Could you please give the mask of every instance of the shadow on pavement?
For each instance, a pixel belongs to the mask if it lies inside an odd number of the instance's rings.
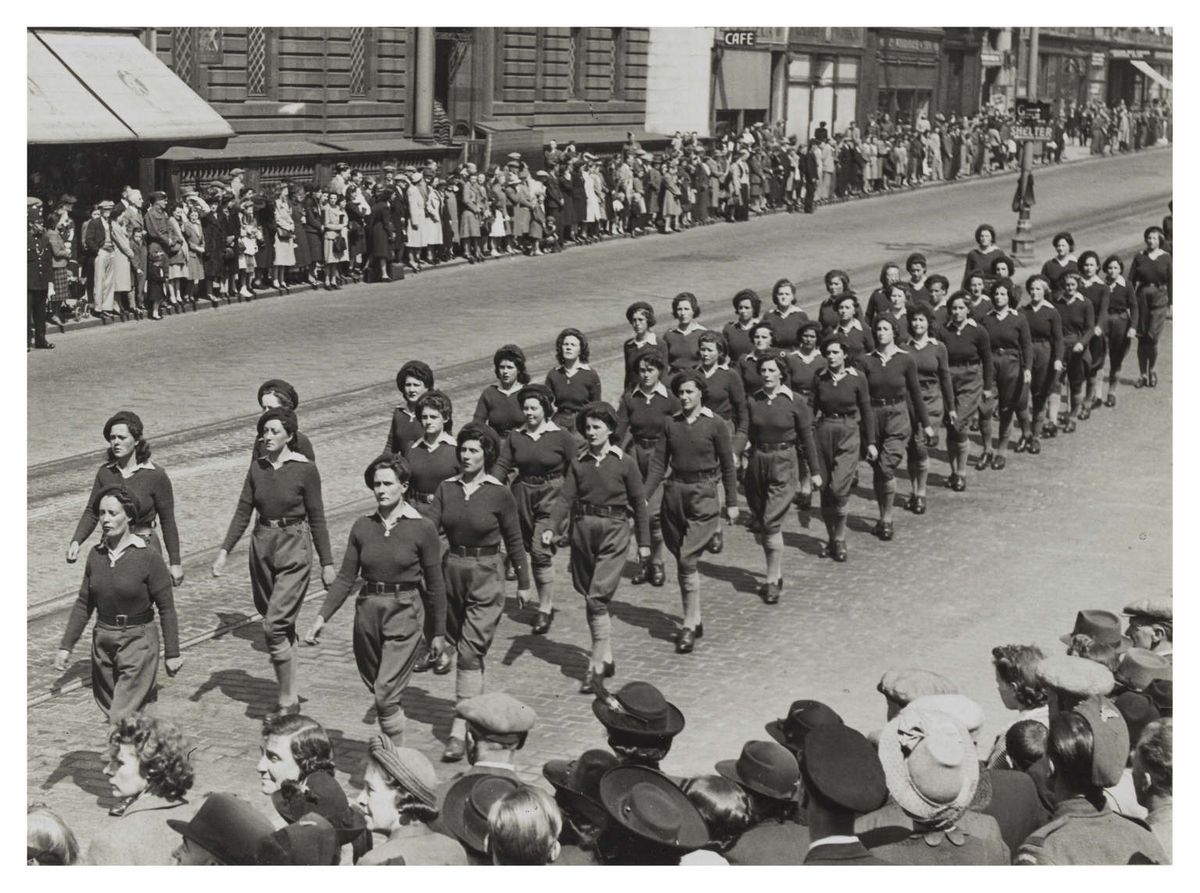
[[[331,744],[336,768],[349,776],[350,783],[357,788],[364,787],[364,774],[368,751],[367,741],[347,738],[341,730],[332,728],[325,728]]]
[[[57,692],[69,684],[77,680],[85,684],[90,683],[91,675],[90,669],[91,665],[90,659],[85,658],[76,661],[68,667],[66,671],[51,684],[50,691]]]
[[[218,628],[223,630],[213,637],[213,641],[231,635],[235,638],[249,642],[254,650],[263,654],[269,654],[261,624],[256,622],[250,623],[250,616],[242,612],[217,612]],[[236,625],[234,629],[227,628]]]
[[[518,657],[527,652],[546,663],[557,667],[563,676],[580,682],[584,681],[591,653],[580,646],[560,642],[543,635],[530,634],[514,636],[508,650],[500,662],[507,667],[513,665]]]
[[[742,567],[727,565],[718,565],[705,561],[698,561],[697,567],[701,574],[706,577],[722,581],[731,585],[738,593],[757,594],[758,579],[754,574]]]
[[[188,699],[193,702],[198,702],[209,692],[218,690],[229,699],[241,702],[246,705],[245,715],[251,719],[262,720],[275,706],[278,689],[276,681],[252,676],[242,669],[227,669],[213,672],[207,681],[201,684]]]
[[[815,557],[819,557],[825,540],[818,537],[804,534],[800,534],[785,530],[783,537],[785,547],[799,549],[806,554]]]
[[[117,802],[112,792],[112,787],[103,773],[104,755],[97,751],[77,750],[64,754],[61,758],[59,764],[40,786],[42,790],[51,790],[58,782],[69,778],[78,788],[97,798],[97,804],[106,808]]]
[[[652,638],[673,643],[675,639],[677,623],[676,618],[656,609],[635,605],[614,599],[609,605],[609,612],[615,618],[627,624],[644,628]]]
[[[402,700],[403,709],[410,723],[416,721],[430,726],[432,735],[443,743],[449,736],[449,730],[453,719],[455,703],[453,699],[436,697],[418,686],[411,684],[405,689]]]

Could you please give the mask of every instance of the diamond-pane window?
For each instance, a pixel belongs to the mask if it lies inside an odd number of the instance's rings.
[[[365,97],[367,93],[366,60],[366,28],[350,28],[350,50],[349,54],[350,74],[350,97]]]
[[[246,71],[247,95],[251,97],[265,97],[267,92],[267,42],[266,29],[261,27],[249,27],[247,31]]]
[[[190,28],[173,28],[172,33],[172,50],[174,71],[185,83],[192,84],[195,58],[194,29]]]

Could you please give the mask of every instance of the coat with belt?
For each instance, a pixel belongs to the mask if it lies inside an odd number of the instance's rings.
[[[50,241],[45,231],[29,228],[28,232],[27,245],[27,291],[46,291],[53,280],[53,257]]]
[[[113,288],[115,292],[127,292],[132,290],[133,286],[132,274],[134,258],[132,245],[125,226],[121,221],[113,221],[112,230],[112,238],[116,248],[113,265]]]
[[[166,211],[156,207],[151,207],[145,214],[146,244],[158,244],[169,258],[174,249],[169,216]]]
[[[408,208],[407,221],[406,243],[408,248],[420,248],[429,244],[425,237],[425,233],[422,223],[426,215],[426,197],[428,190],[423,181],[419,184],[410,182],[406,191],[406,199]]]
[[[395,236],[395,232],[392,225],[392,215],[389,203],[381,197],[374,202],[371,211],[368,250],[371,257],[386,259],[390,257]]]
[[[146,268],[146,229],[143,212],[135,206],[125,203],[120,213],[115,217],[125,228],[129,236],[129,240],[134,253],[132,265],[137,272],[144,272]]]

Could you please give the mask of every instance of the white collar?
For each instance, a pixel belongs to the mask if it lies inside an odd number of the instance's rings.
[[[939,344],[938,340],[927,333],[923,342],[918,344],[917,339],[910,337],[909,341],[909,345],[919,350],[923,349],[931,345],[935,345]]]
[[[788,355],[797,357],[806,365],[811,364],[821,357],[820,350],[816,350],[807,358],[798,348],[791,351]]]
[[[415,509],[411,503],[404,502],[398,512],[394,514],[390,522],[384,520],[378,509],[368,516],[377,520],[383,528],[385,537],[389,536],[392,529],[398,524],[401,519],[409,519],[420,520],[422,517],[419,512]]]
[[[658,345],[657,335],[652,331],[648,330],[643,341],[638,341],[636,335],[630,339],[631,343],[635,346],[640,347],[647,345]]]
[[[1088,279],[1084,281],[1083,285],[1089,285],[1093,283],[1097,283],[1104,284],[1104,280],[1097,275],[1094,275]]]
[[[115,470],[124,478],[132,477],[135,472],[139,470],[155,470],[155,465],[149,460],[142,462],[136,462],[129,467],[127,475],[115,459],[105,464],[111,469]]]
[[[711,378],[716,371],[721,370],[729,371],[729,366],[728,359],[723,363],[718,363],[709,369],[705,369],[701,366],[701,371],[705,378]]]
[[[581,370],[586,370],[590,371],[591,367],[586,363],[578,361],[572,370],[568,371],[564,365],[559,364],[556,368],[564,374],[568,379]]]
[[[1077,301],[1081,301],[1085,299],[1081,292],[1077,291],[1073,295],[1066,297],[1063,302],[1066,306]]]
[[[294,461],[308,464],[309,460],[304,455],[285,446],[279,467],[280,469],[289,462]],[[271,467],[275,467],[264,451],[264,455],[260,457],[260,461],[264,462]]]
[[[869,354],[878,358],[884,363],[885,363],[895,356],[908,353],[908,352],[897,346],[894,351],[890,356],[884,354],[881,348],[877,348]]]
[[[860,843],[860,839],[854,835],[830,835],[810,842],[808,849],[810,853],[815,847],[826,845],[851,845]]]
[[[766,393],[765,388],[760,389],[759,393],[762,393],[767,399],[769,405],[775,397],[782,395],[786,396],[789,400],[795,400],[794,394],[789,386],[781,384],[774,393],[768,396]]]
[[[734,326],[744,331],[749,331],[754,326],[761,322],[761,317],[753,317],[748,323],[744,324],[736,318],[733,322]]]
[[[863,331],[863,327],[860,320],[858,318],[854,318],[847,324],[843,325],[839,322],[837,329],[844,332],[856,329]]]
[[[706,327],[693,319],[690,328],[686,331],[682,329],[677,325],[672,331],[677,333],[686,335],[698,331],[706,330]]]
[[[698,412],[696,418],[689,418],[684,411],[681,410],[675,417],[682,420],[689,424],[691,424],[701,417],[713,418],[714,415],[710,408],[702,406]]]
[[[410,420],[416,420],[417,416],[415,411],[409,409],[406,403],[397,406],[397,411],[402,412],[409,417]]]
[[[517,430],[536,441],[542,436],[547,433],[562,430],[561,427],[549,419],[544,419],[537,429],[533,431],[529,431],[527,427],[523,426]]]
[[[818,375],[824,374],[832,381],[836,384],[844,378],[848,376],[853,376],[857,377],[858,373],[854,367],[847,364],[842,366],[842,370],[838,373],[833,372],[833,370],[827,366],[825,369],[818,372]]]
[[[994,317],[999,320],[1002,320],[1010,314],[1014,312],[1010,306],[1006,306],[1002,313],[994,309],[988,315]]]
[[[123,556],[128,549],[133,548],[146,548],[147,544],[141,536],[130,533],[125,537],[117,550],[110,549],[102,538],[96,547],[97,551],[107,555],[110,562],[110,566],[114,566],[119,558]]]
[[[428,452],[432,452],[439,446],[443,444],[447,444],[451,446],[457,446],[457,441],[443,430],[431,447],[423,436],[413,445],[422,447]]]
[[[982,254],[989,254],[994,251],[998,250],[998,246],[993,242],[987,249],[979,248],[975,249]]]
[[[1119,274],[1118,275],[1112,282],[1113,283],[1109,283],[1110,287],[1119,285],[1123,287],[1126,286],[1126,281],[1123,275]]]
[[[647,403],[651,402],[654,395],[658,395],[669,399],[670,393],[661,380],[653,387],[651,394],[646,394],[640,385],[634,389],[634,394],[643,396]]]
[[[914,282],[910,279],[908,286],[910,289],[917,290],[924,289],[927,283],[928,276],[924,276],[919,282]]]
[[[469,484],[463,480],[462,473],[447,479],[452,482],[456,482],[463,486],[464,490],[470,489],[471,491],[486,483],[494,484],[498,486],[504,486],[499,480],[489,473],[484,472],[476,478]]]
[[[1056,255],[1052,260],[1056,261],[1060,266],[1064,266],[1070,262],[1077,262],[1077,257],[1073,254],[1069,254],[1065,259],[1061,259]]]
[[[506,396],[510,396],[520,391],[524,386],[518,379],[507,391],[497,383],[493,383],[492,386],[502,394]]]
[[[1167,253],[1165,250],[1160,247],[1154,250],[1158,252],[1156,254],[1148,250],[1144,252],[1150,259],[1155,260],[1159,257]]]
[[[787,312],[780,312],[777,306],[772,312],[781,318],[785,318],[796,313],[803,312],[802,309],[793,304],[788,307]]]
[[[603,448],[598,456],[593,455],[589,447],[585,446],[580,455],[580,460],[587,458],[591,458],[597,465],[610,454],[619,459],[623,458],[625,454],[621,448],[610,441]]]
[[[978,325],[974,318],[968,316],[964,322],[961,329],[954,329],[954,326],[952,322],[950,323],[949,328],[953,329],[960,332],[968,326],[975,327]]]

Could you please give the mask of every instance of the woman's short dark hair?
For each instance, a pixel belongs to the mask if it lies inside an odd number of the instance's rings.
[[[849,346],[846,340],[839,336],[835,335],[823,340],[820,346],[822,355],[828,356],[828,352],[831,347],[836,346],[840,347],[844,354],[849,354]]]
[[[266,425],[272,421],[279,421],[287,434],[289,443],[294,442],[295,436],[298,429],[298,421],[295,413],[291,410],[281,407],[276,407],[267,410],[261,414],[257,422],[257,430],[259,437],[263,435]]]
[[[1000,277],[994,281],[988,291],[989,296],[994,297],[998,289],[1005,288],[1011,303],[1014,297],[1014,285],[1012,280],[1007,277]]]
[[[811,331],[819,338],[821,329],[819,322],[815,320],[809,320],[802,324],[797,331],[797,341],[803,338],[805,334]]]
[[[708,388],[707,381],[702,373],[693,369],[689,369],[681,371],[675,375],[670,384],[670,390],[673,395],[678,397],[683,384],[690,382],[695,384],[699,390],[703,401],[708,395]]]
[[[1051,241],[1051,245],[1055,247],[1057,246],[1058,242],[1065,240],[1068,244],[1070,250],[1074,250],[1075,246],[1075,241],[1072,235],[1069,232],[1063,231],[1055,234]]]
[[[579,343],[580,347],[579,356],[579,362],[588,362],[590,354],[589,344],[587,338],[579,329],[573,328],[566,328],[561,331],[556,339],[556,361],[562,366],[565,362],[562,351],[562,345],[567,337],[575,337]]]
[[[908,308],[908,318],[910,323],[915,317],[919,316],[924,318],[928,324],[932,324],[933,320],[933,311],[924,304],[918,303]]]
[[[1005,735],[1005,749],[1011,763],[1018,771],[1025,771],[1044,757],[1046,749],[1048,730],[1044,724],[1036,720],[1029,719],[1019,721],[1010,726]]]
[[[439,390],[430,389],[418,399],[415,409],[418,416],[426,408],[432,408],[441,414],[444,420],[444,429],[446,433],[453,433],[452,427],[453,423],[452,403],[448,396]]]
[[[1157,233],[1159,237],[1160,247],[1166,239],[1165,233],[1161,227],[1157,225],[1151,225],[1144,230],[1143,237],[1143,241],[1148,241],[1149,235],[1152,233]]]
[[[1045,656],[1039,647],[1030,645],[1007,644],[993,647],[992,652],[993,665],[999,678],[1012,687],[1015,699],[1026,710],[1032,710],[1047,703],[1047,694],[1037,675],[1037,665]]]
[[[1095,261],[1099,271],[1100,266],[1100,260],[1096,251],[1090,249],[1083,252],[1078,256],[1077,261],[1079,269],[1082,271],[1084,264],[1089,258]]]
[[[269,393],[274,395],[281,405],[293,411],[297,409],[299,400],[297,391],[291,384],[281,379],[270,379],[261,384],[257,394],[257,401],[261,407],[264,396]]]
[[[509,344],[501,346],[494,354],[494,374],[499,379],[499,366],[501,362],[507,360],[512,362],[517,370],[517,381],[521,384],[529,383],[529,376],[526,370],[526,358],[524,352],[516,345]]]
[[[648,328],[652,328],[656,323],[656,316],[652,307],[648,302],[642,301],[637,301],[629,305],[626,311],[626,318],[628,322],[632,323],[634,316],[637,312],[642,312],[646,318]]]
[[[789,371],[784,352],[778,349],[771,348],[756,357],[755,368],[760,374],[764,365],[768,362],[774,362],[781,373],[781,379],[783,384],[787,384],[789,377]]]
[[[429,365],[419,360],[411,360],[402,365],[396,376],[397,389],[402,389],[406,379],[411,377],[421,381],[426,388],[432,388],[434,384],[434,375]]]
[[[108,735],[108,760],[115,760],[121,745],[132,745],[138,762],[139,773],[147,782],[147,789],[154,795],[170,801],[181,800],[194,784],[195,773],[190,760],[191,752],[177,727],[166,720],[139,713],[123,717],[116,722]]]
[[[135,414],[125,411],[117,413],[107,421],[104,427],[104,440],[109,440],[112,428],[121,424],[125,425],[129,433],[135,440],[134,454],[136,462],[141,463],[147,462],[151,455],[151,447],[144,438],[144,430],[140,418]],[[106,453],[107,462],[115,462],[116,458],[110,445]]]
[[[903,272],[899,264],[892,262],[887,262],[882,265],[879,277],[880,285],[885,287],[887,283],[887,275],[889,270],[894,269],[899,273]]]
[[[139,502],[132,492],[122,485],[111,485],[104,488],[97,497],[95,505],[98,508],[101,501],[107,497],[111,497],[117,500],[128,519],[132,521],[137,517],[141,509]]]
[[[971,280],[977,279],[986,286],[987,278],[981,271],[973,271],[967,276],[966,281],[968,287]]]
[[[1049,279],[1044,275],[1037,273],[1027,278],[1025,285],[1025,291],[1031,294],[1032,288],[1032,283],[1040,281],[1044,285],[1047,296],[1052,289]]]
[[[742,834],[752,826],[753,819],[750,800],[745,791],[741,786],[719,775],[702,775],[687,779],[682,786],[683,793],[701,814],[709,833],[710,847],[718,853],[725,853],[734,846]]]
[[[498,438],[490,427],[479,423],[471,422],[463,426],[457,436],[457,450],[461,462],[461,452],[464,445],[471,441],[479,442],[484,456],[484,469],[490,469],[498,459],[499,453],[499,447]]]
[[[781,823],[789,822],[797,817],[799,802],[795,799],[790,800],[778,799],[760,794],[752,790],[744,789],[751,807],[752,822],[755,826],[770,821]]]
[[[834,304],[835,309],[840,308],[842,304],[848,301],[850,302],[857,317],[860,306],[856,295],[847,292],[840,294]]]
[[[996,241],[996,231],[992,225],[984,223],[980,225],[975,229],[974,238],[977,244],[980,242],[980,237],[983,232],[989,232],[991,235],[993,245]]]
[[[773,303],[778,304],[778,295],[781,289],[786,286],[792,290],[793,298],[795,297],[796,289],[792,281],[785,277],[777,280],[772,287],[771,295]]]
[[[602,401],[594,401],[583,406],[577,413],[576,422],[577,431],[582,435],[586,429],[586,423],[588,419],[597,419],[604,423],[610,430],[609,443],[615,443],[619,426],[616,414],[610,405]]]
[[[907,257],[905,265],[907,271],[911,272],[913,265],[918,263],[926,268],[929,266],[925,255],[919,252],[914,252]]]
[[[941,274],[934,274],[926,278],[926,287],[931,290],[934,284],[941,284],[943,291],[949,292],[950,288],[949,279]]]
[[[751,289],[742,289],[732,298],[732,305],[735,312],[742,301],[747,300],[751,302],[754,316],[756,317],[761,314],[761,299],[755,291]]]
[[[1104,259],[1103,263],[1102,270],[1106,270],[1111,263],[1116,262],[1120,273],[1123,273],[1124,269],[1124,265],[1121,259],[1115,255],[1110,255]]]
[[[1002,264],[1006,266],[1008,270],[1008,274],[1011,275],[1014,269],[1013,261],[1007,256],[1001,253],[990,262],[989,269],[993,275],[997,275],[997,267]]]
[[[677,309],[680,304],[684,302],[689,303],[693,310],[693,315],[698,318],[700,314],[700,305],[696,296],[690,292],[681,292],[675,296],[672,300],[671,306],[673,315],[677,315]]]
[[[894,337],[897,331],[897,326],[896,321],[891,315],[881,314],[875,318],[873,327],[877,328],[879,325],[884,324],[888,326],[892,331]]]
[[[760,330],[765,330],[770,333],[773,341],[775,332],[772,326],[768,323],[764,321],[760,321],[752,326],[750,330],[751,340],[755,337]]]
[[[376,471],[382,470],[391,470],[396,476],[398,483],[407,484],[411,479],[412,473],[408,461],[402,455],[385,452],[372,461],[367,467],[364,473],[364,481],[368,489],[374,489]]]
[[[536,386],[529,388],[522,388],[517,395],[519,403],[523,407],[526,401],[530,399],[536,399],[542,407],[546,417],[548,420],[554,413],[555,409],[555,405],[553,397],[549,390],[543,386]]]
[[[824,276],[824,283],[827,289],[828,289],[834,279],[840,279],[842,283],[844,292],[849,292],[851,289],[849,276],[845,271],[838,269],[833,269],[826,272]]]
[[[1094,754],[1094,736],[1090,725],[1083,716],[1073,711],[1060,711],[1051,718],[1047,746],[1047,754],[1053,764],[1053,775],[1065,783],[1068,789],[1075,792],[1089,792],[1097,787],[1092,780],[1092,773]]]
[[[697,340],[698,346],[707,343],[712,343],[717,347],[718,355],[718,363],[722,362],[728,357],[728,349],[724,338],[720,333],[710,330],[706,330],[700,334]]]
[[[950,307],[956,302],[962,302],[966,308],[970,308],[970,295],[966,291],[960,290],[952,294],[947,301],[947,306]]]
[[[265,718],[262,728],[262,738],[289,737],[291,754],[300,771],[301,780],[314,772],[323,771],[333,774],[336,768],[333,757],[332,744],[325,729],[311,718],[298,713]]]
[[[633,370],[638,371],[643,363],[650,365],[656,368],[661,372],[666,368],[666,362],[661,350],[657,347],[653,346],[648,346],[641,349],[633,358]]]

